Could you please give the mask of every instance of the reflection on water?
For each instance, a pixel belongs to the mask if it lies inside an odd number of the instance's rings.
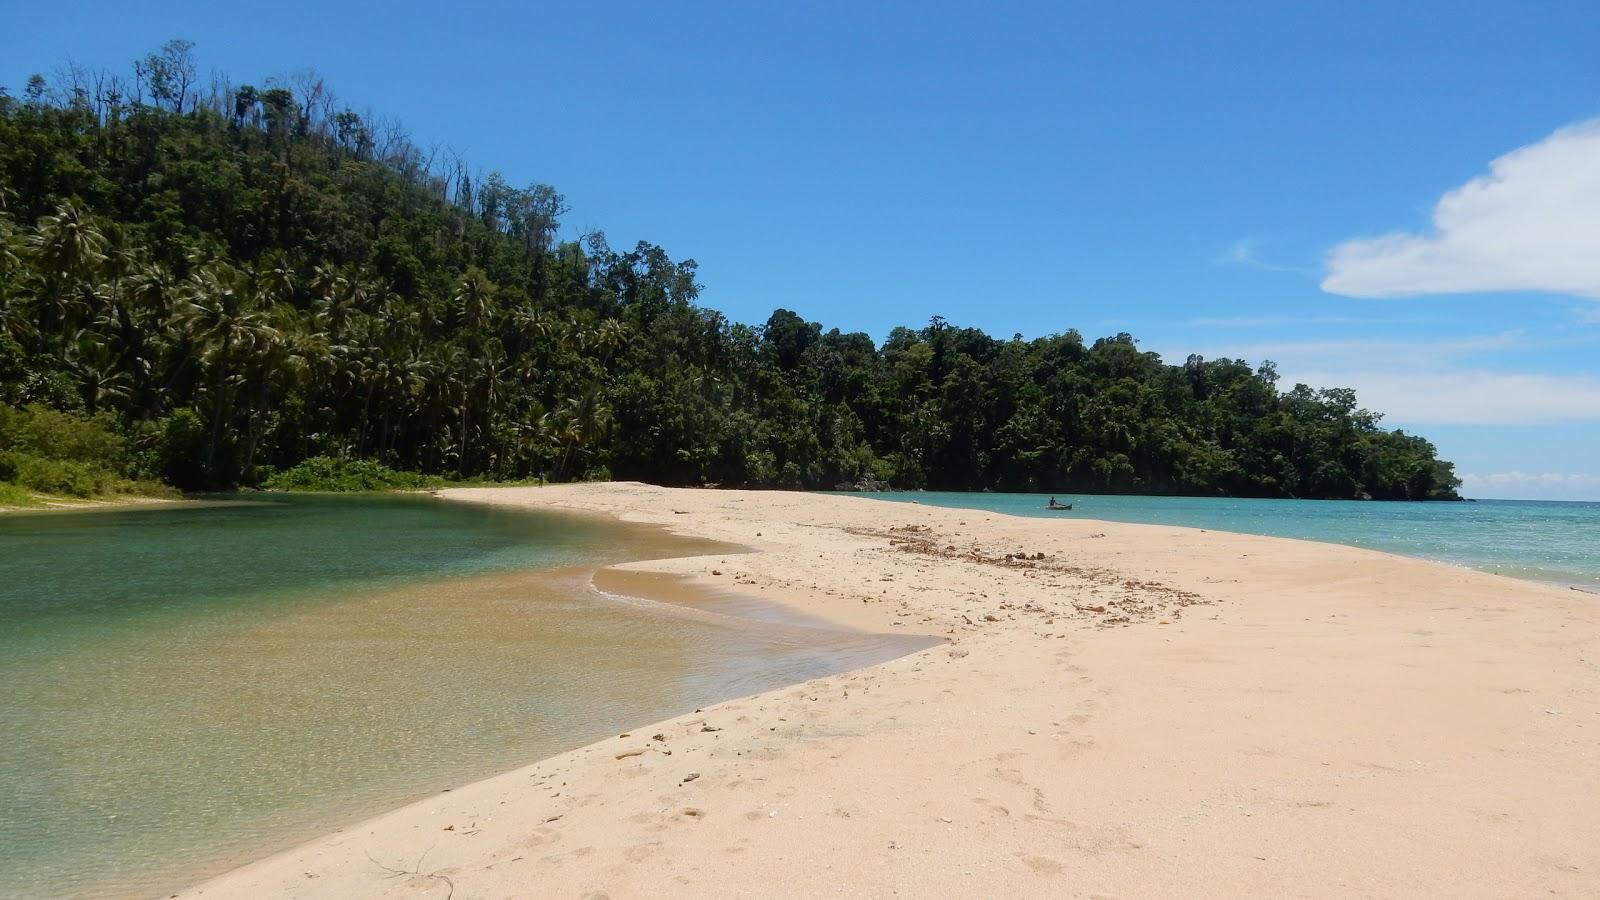
[[[15,517],[0,521],[0,728],[0,776],[6,787],[0,823],[0,895],[152,893],[415,797],[706,704],[909,652],[922,643],[742,618],[611,596],[588,585],[594,563],[708,551],[713,546],[669,537],[655,531],[563,517],[518,514],[416,498],[274,498],[268,505]]]

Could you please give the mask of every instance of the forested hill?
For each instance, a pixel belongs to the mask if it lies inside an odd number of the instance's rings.
[[[0,96],[0,397],[0,453],[49,453],[48,440],[7,437],[2,424],[65,412],[103,424],[124,476],[162,478],[187,489],[247,485],[313,457],[380,461],[394,468],[455,477],[611,477],[662,482],[826,488],[865,480],[912,488],[1143,492],[1282,497],[1451,498],[1458,481],[1426,439],[1382,428],[1348,390],[1280,389],[1272,364],[1194,357],[1170,366],[1123,334],[1087,342],[1075,330],[1031,340],[998,338],[933,317],[925,327],[895,329],[882,344],[780,311],[753,327],[696,305],[696,266],[648,243],[614,250],[600,233],[561,239],[562,196],[545,184],[519,188],[411,142],[399,128],[350,111],[313,75],[252,86],[198,78],[189,45],[173,41],[122,75],[70,69]]]

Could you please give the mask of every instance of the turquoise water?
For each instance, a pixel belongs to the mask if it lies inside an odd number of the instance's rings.
[[[408,800],[710,703],[885,659],[916,649],[908,640],[759,622],[598,593],[588,583],[593,567],[609,562],[721,550],[644,528],[403,496],[331,497],[266,495],[248,502],[0,516],[0,897],[155,895]]]
[[[1041,517],[1064,517],[1185,526],[1340,543],[1456,564],[1509,576],[1600,590],[1600,503],[1497,500],[1417,503],[1091,495],[1057,495],[1058,501],[1075,505],[1070,513],[1044,510],[1049,495],[1029,494],[932,492],[893,492],[848,495]]]

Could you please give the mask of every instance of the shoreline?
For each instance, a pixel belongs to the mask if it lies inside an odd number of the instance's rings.
[[[81,498],[34,495],[37,504],[28,506],[0,505],[0,515],[19,513],[112,510],[193,503],[197,501],[187,497],[156,497],[141,495],[122,495],[106,498]]]
[[[446,882],[462,896],[603,892],[618,896],[756,892],[763,884],[812,884],[820,894],[931,890],[962,895],[1330,893],[1583,894],[1600,888],[1600,814],[1581,799],[1600,795],[1600,704],[1593,686],[1600,664],[1600,609],[1584,594],[1375,550],[1187,528],[1041,518],[819,495],[602,486],[445,490],[446,498],[601,513],[755,551],[628,563],[617,570],[659,572],[798,609],[807,616],[885,633],[931,632],[950,643],[877,665],[726,703],[549,759],[413,804],[198,885],[182,896],[444,896]]]
[[[815,659],[835,672],[846,672],[922,649],[914,635],[875,634],[806,616],[792,609],[713,586],[703,589],[683,577],[621,567],[662,558],[647,556],[640,560],[606,565],[581,564],[549,569],[484,573],[466,579],[450,578],[436,582],[440,586],[515,582],[522,593],[535,586],[576,596],[584,593],[601,613],[618,606],[638,608],[642,616],[654,621],[697,620],[720,630],[811,646]],[[578,750],[622,729],[643,729],[660,720],[650,715],[618,722],[587,736],[568,736],[538,752],[496,756],[467,773],[439,776],[361,805],[356,812],[331,813],[253,844],[237,846],[206,862],[176,868],[161,879],[164,898],[175,889],[213,879],[244,866],[288,852],[328,834],[337,833],[420,802],[519,770],[533,763]],[[562,512],[563,517],[595,519],[624,529],[653,532],[683,549],[704,557],[750,552],[742,548],[683,539],[662,528],[621,524],[610,517]],[[98,885],[86,896],[139,897],[147,894],[111,883]],[[393,594],[394,588],[377,588],[350,596],[353,603],[362,604]],[[686,703],[677,715],[688,713]]]
[[[1077,519],[1177,527],[1341,545],[1498,575],[1518,581],[1575,588],[1593,593],[1600,590],[1600,572],[1588,573],[1509,563],[1477,555],[1453,555],[1438,547],[1406,546],[1392,534],[1379,534],[1377,543],[1340,539],[1336,536],[1296,534],[1292,529],[1274,531],[1262,526],[1233,521],[1208,522],[1200,519],[1165,521],[1136,516],[1126,518],[1104,517],[1104,509],[1081,508]],[[1351,504],[1364,509],[1389,506],[1406,509],[1425,508],[1455,508],[1463,505],[1452,501],[1388,501],[1304,500],[1288,498],[1218,498],[1183,495],[1079,494],[1069,496],[1083,506],[1098,499],[1208,502],[1215,499],[1244,504]],[[978,498],[1015,497],[1038,498],[1042,494],[1027,493],[918,491],[872,493],[835,491],[821,492],[829,495],[867,499],[888,499],[885,494],[893,495],[891,502],[970,510],[1032,518],[1056,518],[1060,516],[1040,516],[1036,507],[1028,506],[1027,511],[917,499],[919,495],[945,498],[954,495]],[[1557,507],[1595,505],[1593,501],[1530,501],[1484,498],[1488,505],[1540,503]]]
[[[1406,559],[1422,561],[1510,579],[1515,582],[1560,587],[1600,596],[1600,583],[1504,573],[1499,565],[1488,563],[1477,565],[1458,559],[1319,538],[1241,530],[1209,526],[1144,522],[1083,516],[1072,520],[1082,522],[1176,528],[1340,546]],[[221,500],[203,494],[166,497],[123,495],[108,499],[89,499],[39,496],[45,506],[0,506],[0,513],[56,512],[135,509],[163,505],[212,505],[220,503],[250,502],[247,497]],[[445,501],[447,492],[465,490],[503,490],[570,486],[557,484],[514,485],[447,486],[428,488],[401,488],[358,493],[424,495]],[[807,494],[877,501],[882,499],[866,491],[803,491]],[[1019,517],[1012,512],[975,507],[929,504],[935,508],[961,510],[988,515]],[[1184,498],[1191,495],[1078,494],[1074,497],[1153,497],[1161,499]],[[317,496],[338,496],[341,492],[260,490],[261,494],[301,494]],[[621,516],[568,509],[567,513],[614,521],[628,521]],[[1440,503],[1450,504],[1469,501],[1310,501],[1297,502]],[[1277,502],[1288,498],[1229,498],[1250,501]],[[911,496],[928,492],[920,489],[891,492]],[[911,499],[885,502],[922,505],[920,500]],[[1497,498],[1481,498],[1491,502],[1526,502]],[[719,488],[682,488],[686,490],[727,490]],[[1535,501],[1558,503],[1568,502],[1583,503],[1590,501]],[[763,490],[756,493],[787,493]]]

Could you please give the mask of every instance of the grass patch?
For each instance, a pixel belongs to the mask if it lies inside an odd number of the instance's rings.
[[[0,481],[0,507],[33,507],[39,505],[39,502],[32,492],[14,483]]]

